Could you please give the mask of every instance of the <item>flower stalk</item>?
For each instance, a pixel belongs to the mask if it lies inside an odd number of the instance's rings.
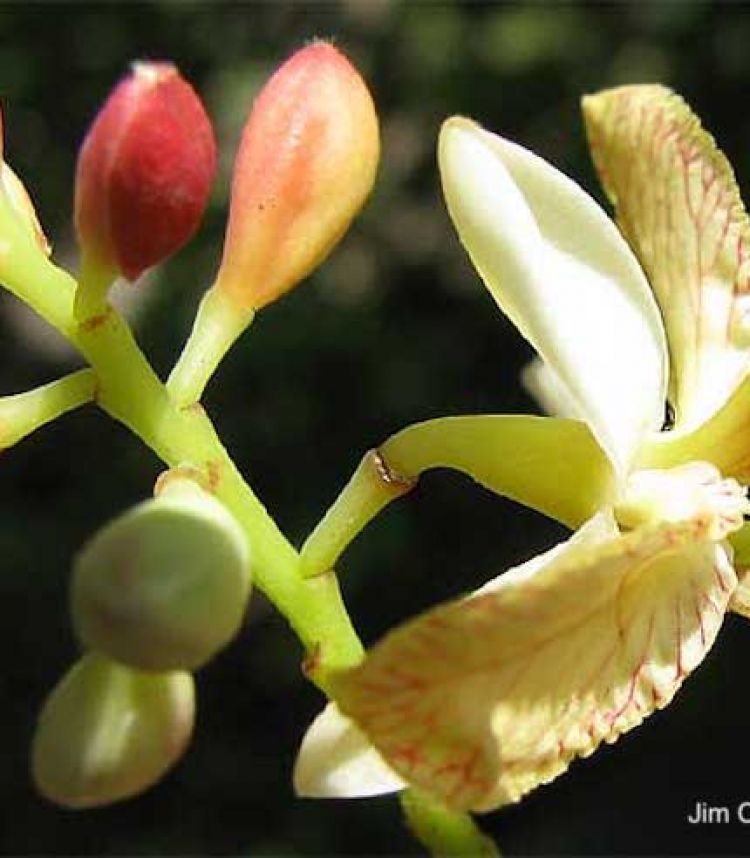
[[[0,448],[6,449],[14,445],[37,429],[60,416],[89,402],[94,398],[96,391],[96,376],[90,368],[84,368],[40,387],[17,394],[0,397]]]

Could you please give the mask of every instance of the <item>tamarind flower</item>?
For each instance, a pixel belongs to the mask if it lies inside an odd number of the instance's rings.
[[[365,795],[410,783],[460,810],[487,811],[517,800],[605,742],[612,742],[670,701],[711,647],[728,610],[750,615],[747,580],[746,486],[750,480],[750,226],[729,164],[682,99],[660,85],[614,88],[583,99],[583,109],[594,161],[617,216],[618,228],[580,187],[539,157],[461,117],[447,120],[439,138],[439,163],[446,202],[459,236],[493,298],[539,354],[533,373],[537,389],[568,417],[488,416],[445,418],[409,427],[378,448],[383,472],[414,480],[426,467],[454,466],[508,496],[548,513],[576,530],[568,541],[495,579],[467,598],[431,610],[387,634],[357,667],[333,676],[333,703],[308,730],[297,765],[297,789],[311,795]],[[661,432],[667,399],[674,410],[674,427]]]

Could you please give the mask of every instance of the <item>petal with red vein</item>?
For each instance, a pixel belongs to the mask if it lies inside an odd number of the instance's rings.
[[[693,427],[707,418],[721,405],[746,372],[750,347],[750,225],[738,192],[732,168],[685,102],[665,87],[654,85],[616,87],[583,99],[583,108],[593,157],[605,188],[616,209],[618,222],[649,277],[666,324],[671,360],[671,390],[678,426]]]
[[[602,741],[611,742],[671,700],[687,674],[700,663],[716,636],[737,580],[723,546],[702,540],[698,521],[634,531],[596,546],[576,543],[537,573],[483,595],[435,609],[395,630],[373,649],[361,666],[338,676],[333,689],[341,710],[355,721],[386,760],[407,781],[434,794],[453,808],[483,811],[511,802],[563,772],[575,757],[591,754]]]

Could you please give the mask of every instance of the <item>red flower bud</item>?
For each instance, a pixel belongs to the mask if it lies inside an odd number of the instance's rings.
[[[223,258],[216,286],[241,307],[254,310],[276,299],[313,270],[335,246],[364,202],[373,185],[379,157],[378,121],[370,93],[358,72],[338,50],[328,43],[316,42],[295,53],[276,72],[257,97],[243,133],[234,168],[229,219]]]
[[[187,242],[196,229],[205,209],[216,168],[216,146],[210,121],[196,93],[171,63],[135,63],[131,73],[116,86],[91,126],[79,154],[76,177],[75,222],[84,259],[96,267],[121,273],[133,281],[147,268],[161,262]]]

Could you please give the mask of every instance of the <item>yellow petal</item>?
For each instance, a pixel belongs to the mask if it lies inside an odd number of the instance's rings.
[[[298,796],[314,798],[343,798],[366,797],[394,792],[404,788],[403,780],[387,765],[361,732],[350,720],[341,714],[335,703],[329,703],[313,722],[305,735],[295,764],[294,775],[295,792]]]
[[[661,320],[648,284],[631,250],[605,213],[579,186],[536,155],[479,127],[468,120],[456,116],[443,124],[438,155],[445,200],[459,236],[496,302],[560,378],[616,466],[626,470],[632,454],[647,433],[661,426],[666,382],[666,350]]]
[[[591,754],[602,741],[612,742],[671,699],[688,673],[700,663],[716,635],[737,580],[723,546],[703,541],[695,521],[634,531],[594,547],[579,541],[534,574],[465,601],[435,609],[389,634],[358,667],[339,676],[333,689],[342,711],[356,722],[388,762],[401,776],[457,809],[487,810],[515,800],[564,771],[574,757]]]
[[[373,796],[402,789],[405,783],[387,764],[356,725],[341,713],[335,702],[330,702],[314,721],[305,735],[295,764],[294,777],[295,792],[302,797],[324,798],[328,797],[351,798]],[[599,513],[581,527],[573,536],[533,559],[509,570],[483,586],[476,594],[490,592],[533,576],[556,559],[572,545],[596,545],[618,532],[611,514]]]
[[[618,222],[646,271],[663,313],[670,348],[672,397],[678,425],[695,426],[708,417],[724,401],[746,370],[750,345],[750,310],[748,292],[750,269],[750,226],[739,196],[731,166],[682,99],[663,86],[625,86],[584,98],[583,108],[593,156],[608,195],[616,207]]]

